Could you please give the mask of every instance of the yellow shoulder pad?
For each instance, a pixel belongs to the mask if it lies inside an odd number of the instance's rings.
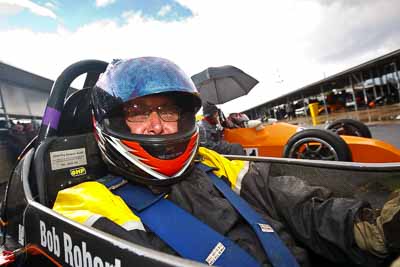
[[[249,164],[247,161],[237,160],[229,160],[218,153],[212,150],[208,149],[204,147],[199,147],[199,154],[202,159],[202,163],[210,167],[215,167],[218,169],[212,172],[219,177],[224,176],[228,178],[232,185],[232,189],[237,192],[240,193],[241,184],[243,176],[247,173]]]
[[[71,219],[79,222],[83,224],[93,215],[99,215],[107,218],[120,225],[130,221],[140,221],[139,217],[136,216],[120,197],[115,195],[104,185],[98,182],[85,182],[78,185],[59,191],[53,209],[57,212]]]

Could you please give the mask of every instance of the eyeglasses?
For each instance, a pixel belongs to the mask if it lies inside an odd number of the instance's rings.
[[[126,120],[130,122],[144,122],[148,120],[152,112],[156,112],[161,119],[166,122],[175,122],[179,120],[180,114],[180,108],[174,105],[169,105],[154,107],[143,106],[136,104],[134,104],[124,107],[124,111]]]

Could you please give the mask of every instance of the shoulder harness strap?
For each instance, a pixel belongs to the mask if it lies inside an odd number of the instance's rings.
[[[143,223],[148,227],[180,255],[185,258],[213,265],[238,267],[242,266],[255,267],[260,265],[254,258],[229,239],[220,234],[187,212],[170,201],[164,198],[166,194],[155,195],[150,190],[145,187],[123,182],[123,178],[117,178],[113,181],[106,183],[113,192],[115,194],[121,197],[126,203],[140,218]]]
[[[216,169],[198,162],[197,167],[202,170],[205,171],[213,182],[215,186],[250,225],[257,235],[263,246],[264,250],[273,266],[277,267],[284,266],[299,266],[295,258],[268,222],[259,214],[242,198],[232,191],[232,189],[221,179],[211,171]]]

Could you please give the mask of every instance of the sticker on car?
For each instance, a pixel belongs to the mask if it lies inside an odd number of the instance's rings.
[[[252,148],[244,148],[245,151],[247,156],[257,156],[259,155],[258,150],[258,148],[254,147],[250,147]]]

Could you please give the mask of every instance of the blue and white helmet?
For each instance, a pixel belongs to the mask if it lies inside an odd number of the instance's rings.
[[[176,65],[170,61],[162,58],[150,57],[144,57],[125,60],[116,60],[109,64],[106,71],[102,75],[93,89],[92,98],[94,121],[99,146],[105,160],[114,171],[136,182],[157,185],[171,184],[181,178],[191,168],[198,145],[198,132],[194,117],[201,105],[199,94],[191,79]],[[166,95],[174,98],[181,111],[180,117],[178,121],[178,133],[162,135],[154,135],[132,134],[125,123],[122,108],[124,104],[135,99],[151,95]]]

